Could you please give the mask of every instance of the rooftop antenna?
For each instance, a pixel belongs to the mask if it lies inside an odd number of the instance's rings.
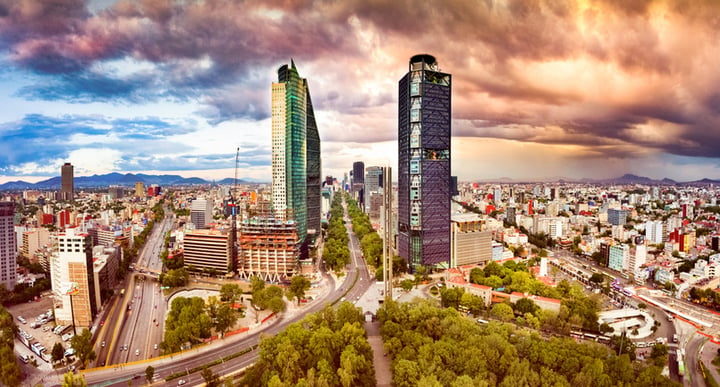
[[[238,250],[237,233],[237,213],[238,209],[236,197],[237,195],[238,181],[239,155],[240,147],[237,147],[236,154],[235,165],[234,182],[230,194],[231,218],[231,261],[229,271],[236,272],[237,270]]]

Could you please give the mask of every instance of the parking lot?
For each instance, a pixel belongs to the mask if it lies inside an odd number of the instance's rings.
[[[61,336],[52,332],[56,325],[54,321],[49,321],[41,325],[36,323],[39,316],[43,315],[47,315],[48,310],[53,308],[53,304],[51,296],[43,296],[36,303],[35,301],[12,306],[7,309],[13,316],[18,327],[27,334],[29,345],[35,344],[44,347],[49,360],[51,356],[52,349],[56,342],[62,343],[64,348],[69,348],[69,337],[65,336],[68,340],[64,342]],[[32,380],[33,374],[43,374],[52,369],[52,365],[44,360],[30,349],[23,341],[16,337],[15,344],[15,350],[16,354],[21,361],[23,373]],[[72,332],[71,328],[64,330],[64,333]],[[33,359],[37,365],[37,369],[32,365]],[[25,321],[24,323],[19,320],[21,316]],[[29,360],[27,364],[23,361],[25,359]]]

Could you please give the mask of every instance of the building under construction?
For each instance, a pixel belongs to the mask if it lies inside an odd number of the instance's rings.
[[[266,281],[273,282],[282,282],[298,272],[301,242],[298,236],[295,220],[283,220],[261,217],[256,217],[242,220],[239,224],[239,256],[238,269],[240,277],[248,279],[256,275]]]

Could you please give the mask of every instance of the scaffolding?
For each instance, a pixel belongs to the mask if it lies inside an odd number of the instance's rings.
[[[238,266],[240,278],[249,279],[255,275],[266,281],[279,283],[293,276],[299,269],[299,263],[301,242],[298,237],[297,228],[295,221],[289,220],[281,220],[270,218],[252,218],[241,221],[239,227],[239,259]]]

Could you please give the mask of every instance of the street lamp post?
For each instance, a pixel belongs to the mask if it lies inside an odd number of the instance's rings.
[[[74,282],[68,282],[66,286],[65,294],[69,296],[70,298],[71,320],[73,328],[73,334],[76,335],[76,329],[74,317],[73,296],[78,294],[80,290],[78,284]]]
[[[73,295],[69,293],[70,299],[71,318],[73,329],[73,334],[76,335],[77,335],[76,331],[76,327],[74,317],[73,299]]]

